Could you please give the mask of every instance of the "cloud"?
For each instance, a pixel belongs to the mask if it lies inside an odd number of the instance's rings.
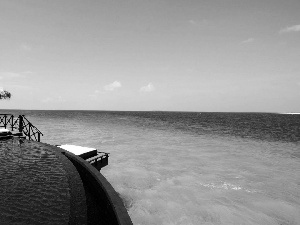
[[[22,89],[27,91],[28,90],[34,90],[35,89],[36,91],[36,88],[31,86],[27,86],[18,84],[14,84],[10,85],[10,88],[15,89]]]
[[[48,97],[44,99],[40,100],[44,103],[57,102],[63,103],[61,102],[65,102],[67,101],[60,96],[57,97]]]
[[[96,98],[99,94],[99,93],[103,93],[103,91],[95,90],[92,94],[88,95],[92,98]]]
[[[241,44],[247,44],[253,42],[254,42],[255,39],[253,38],[249,38],[241,42]]]
[[[193,27],[204,28],[209,26],[209,21],[205,19],[194,21],[196,20],[191,19],[187,21],[189,22],[187,23],[191,24],[189,25]]]
[[[197,25],[197,23],[193,20],[189,20],[188,22],[192,25]]]
[[[112,83],[104,86],[104,90],[107,91],[113,91],[118,88],[122,87],[122,85],[119,81],[115,81]]]
[[[24,43],[20,45],[21,50],[26,51],[31,51],[32,49],[33,48],[29,45],[25,43]]]
[[[22,77],[23,75],[19,73],[9,72],[1,72],[0,75],[1,78],[0,79],[6,79],[15,78]]]
[[[26,71],[21,74],[28,75],[33,75],[35,73],[31,71]]]
[[[24,72],[19,73],[11,72],[0,72],[0,80],[3,79],[11,79],[20,78],[27,77],[29,75],[35,74],[34,73],[30,71],[26,71]]]
[[[44,104],[45,103],[52,102],[53,100],[54,99],[49,97],[41,100]]]
[[[300,25],[292,25],[294,26],[287,27],[283,29],[280,30],[279,33],[285,33],[296,32],[300,32]]]
[[[151,92],[155,90],[155,88],[153,84],[151,83],[150,83],[146,86],[144,86],[140,88],[140,91],[143,92]]]

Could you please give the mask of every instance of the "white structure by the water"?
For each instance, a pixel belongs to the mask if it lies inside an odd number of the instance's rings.
[[[8,129],[0,128],[0,133],[10,133],[10,131]]]
[[[92,157],[97,155],[97,149],[93,148],[79,146],[73,145],[59,145],[61,146],[56,146],[70,152],[81,157],[85,159],[88,158]]]
[[[80,155],[91,151],[95,151],[97,149],[93,148],[85,147],[73,145],[59,145],[61,146],[57,146],[59,147],[70,152],[71,152],[76,155]]]
[[[300,112],[291,112],[289,113],[281,113],[284,114],[300,114]]]

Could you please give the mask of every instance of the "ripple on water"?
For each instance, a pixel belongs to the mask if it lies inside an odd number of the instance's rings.
[[[55,154],[38,143],[26,141],[22,144],[18,143],[18,139],[10,139],[12,140],[0,141],[0,209],[1,223],[6,224],[67,224],[69,219],[69,187],[67,178],[60,162]]]

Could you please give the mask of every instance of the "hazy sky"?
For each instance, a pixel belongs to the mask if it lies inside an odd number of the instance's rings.
[[[300,0],[50,0],[0,0],[0,87],[12,92],[12,100],[0,102],[0,108],[35,109],[77,109],[100,110],[160,110],[193,111],[245,111],[268,112],[290,112],[300,111]]]

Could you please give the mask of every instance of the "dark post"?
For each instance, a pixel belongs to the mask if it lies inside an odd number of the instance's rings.
[[[32,128],[30,122],[28,125],[28,137],[30,141],[31,139],[31,132],[30,132]]]
[[[22,115],[19,115],[19,132],[23,132],[23,119]]]
[[[14,129],[14,116],[12,114],[11,119],[11,128],[13,132]]]
[[[8,116],[4,115],[4,126],[5,130],[7,126],[7,117]]]
[[[38,131],[38,142],[40,142],[40,133]]]

